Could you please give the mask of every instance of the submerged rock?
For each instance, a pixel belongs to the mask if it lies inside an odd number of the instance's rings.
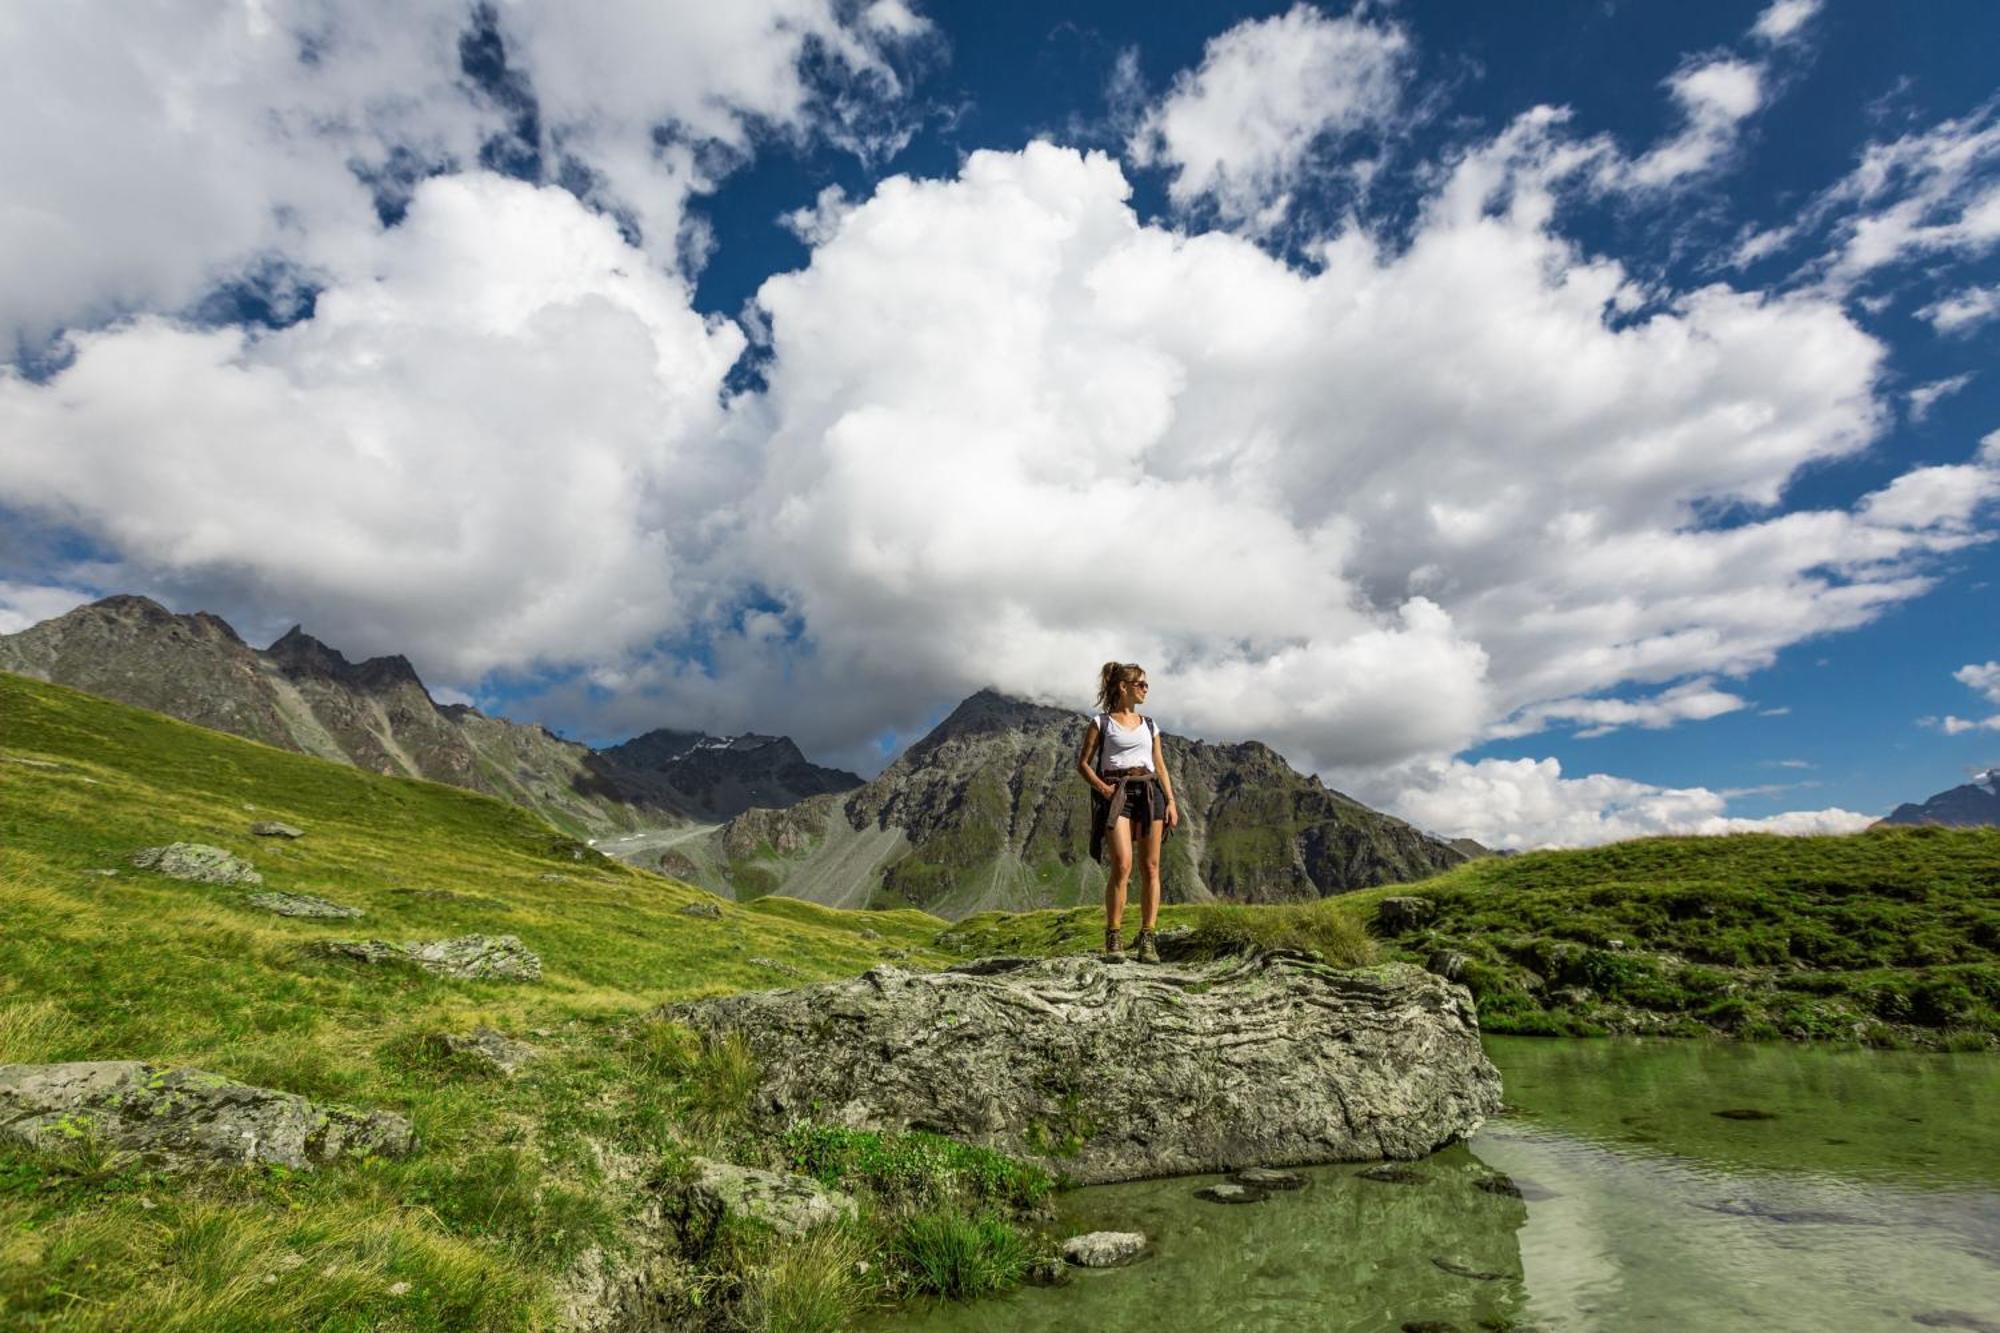
[[[1195,1193],[1196,1197],[1211,1202],[1229,1204],[1250,1204],[1264,1201],[1268,1196],[1263,1189],[1237,1183],[1223,1182],[1198,1189]]]
[[[1063,1242],[1061,1248],[1062,1257],[1071,1264],[1082,1267],[1103,1268],[1119,1266],[1129,1262],[1143,1252],[1147,1244],[1147,1237],[1140,1232],[1098,1231],[1070,1237]]]
[[[1499,1076],[1480,1049],[1472,1004],[1466,990],[1406,964],[1342,971],[1286,953],[1116,969],[1087,957],[987,960],[934,974],[878,965],[859,979],[668,1005],[662,1015],[712,1035],[738,1031],[748,1043],[761,1073],[752,1110],[772,1126],[806,1116],[858,1128],[934,1130],[1039,1161],[1085,1183],[1220,1171],[1245,1160],[1274,1165],[1419,1157],[1474,1131],[1499,1105]]]
[[[1381,1183],[1402,1184],[1423,1184],[1428,1178],[1423,1172],[1406,1167],[1392,1164],[1386,1164],[1358,1173],[1357,1178]]]
[[[1445,1256],[1433,1256],[1431,1261],[1433,1265],[1442,1271],[1471,1280],[1486,1282],[1502,1280],[1510,1275],[1504,1273],[1484,1270],[1460,1260]]]
[[[195,843],[177,842],[166,846],[146,848],[132,855],[132,864],[179,880],[211,884],[262,884],[263,878],[250,863],[221,848]]]
[[[158,1165],[176,1167],[213,1163],[269,1164],[304,1170],[349,1155],[403,1156],[413,1148],[412,1128],[402,1116],[311,1102],[294,1094],[251,1086],[198,1070],[157,1066],[137,1061],[99,1061],[33,1065],[0,1065],[0,1136],[46,1150],[87,1135],[113,1150],[133,1152]]]
[[[488,936],[474,934],[453,939],[394,944],[379,940],[355,941],[321,941],[316,947],[318,952],[374,964],[396,961],[408,962],[434,974],[459,979],[538,980],[541,974],[541,960],[514,935]]]
[[[766,1226],[782,1238],[796,1238],[815,1227],[857,1215],[855,1201],[844,1193],[828,1190],[806,1176],[778,1173],[695,1157],[690,1174],[671,1187],[665,1216],[675,1231],[683,1254],[696,1257],[708,1253],[725,1223],[746,1222]]]
[[[345,906],[314,896],[272,892],[248,895],[244,901],[249,905],[284,916],[303,918],[350,919],[362,917],[364,913],[361,909]]]
[[[1232,1178],[1236,1183],[1251,1186],[1269,1191],[1286,1191],[1304,1188],[1308,1181],[1304,1176],[1294,1172],[1261,1167],[1251,1167],[1234,1172]]]

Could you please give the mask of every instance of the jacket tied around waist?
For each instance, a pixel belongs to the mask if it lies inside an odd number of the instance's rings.
[[[1105,770],[1099,774],[1113,786],[1108,796],[1092,790],[1092,820],[1090,840],[1090,857],[1101,864],[1105,858],[1105,844],[1112,822],[1124,809],[1128,795],[1136,794],[1145,807],[1143,817],[1135,819],[1134,836],[1141,836],[1139,824],[1165,820],[1167,804],[1162,786],[1156,773],[1147,767]],[[1171,836],[1171,827],[1165,827],[1162,836]]]

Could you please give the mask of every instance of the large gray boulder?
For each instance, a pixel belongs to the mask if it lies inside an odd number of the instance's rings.
[[[1475,1130],[1500,1105],[1500,1076],[1481,1051],[1472,1000],[1465,989],[1405,963],[1345,972],[1293,954],[1266,954],[1204,963],[1108,966],[1093,958],[987,959],[935,974],[878,966],[855,980],[673,1004],[663,1014],[707,1034],[741,1033],[759,1063],[755,1111],[773,1124],[811,1117],[859,1128],[936,1131],[1029,1158],[1089,1183],[1243,1168],[1422,1156]]]
[[[157,1066],[135,1060],[0,1065],[0,1137],[41,1149],[57,1148],[87,1136],[114,1150],[132,1152],[159,1166],[182,1167],[211,1163],[279,1165],[306,1170],[344,1156],[403,1156],[413,1147],[412,1128],[402,1116],[311,1102],[294,1094],[251,1086],[198,1070]]]
[[[133,855],[132,864],[179,880],[212,884],[261,884],[264,878],[246,861],[223,849],[203,844],[177,842],[166,846],[145,848]]]

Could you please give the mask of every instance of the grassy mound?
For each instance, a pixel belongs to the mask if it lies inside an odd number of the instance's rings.
[[[1653,1032],[1823,1039],[1973,1048],[2000,1044],[2000,829],[1884,827],[1849,836],[1802,837],[1744,834],[1712,838],[1651,838],[1591,849],[1481,860],[1419,884],[1368,891],[1335,901],[1368,921],[1384,896],[1413,895],[1435,904],[1431,919],[1383,939],[1385,953],[1422,962],[1443,949],[1465,955],[1463,978],[1479,999],[1482,1025],[1489,1031],[1540,1034]]]
[[[634,1021],[663,1002],[854,974],[888,957],[916,966],[949,960],[930,943],[945,923],[917,912],[850,914],[776,898],[741,907],[598,855],[514,806],[452,787],[374,775],[220,734],[65,689],[0,675],[0,1063],[129,1058],[201,1068],[255,1084],[410,1116],[424,1147],[416,1156],[299,1174],[247,1169],[170,1180],[83,1143],[57,1158],[0,1148],[0,1327],[514,1328],[553,1324],[565,1274],[625,1245],[640,1185],[695,1150],[775,1158],[780,1149],[745,1142],[737,1129],[747,1077],[728,1057]],[[446,980],[406,966],[364,966],[314,954],[320,939],[423,940],[473,933],[517,935],[544,963],[539,983]],[[177,840],[214,844],[254,863],[266,882],[256,887],[189,884],[133,867],[133,852]],[[754,1292],[767,1303],[784,1297],[784,1273],[818,1273],[810,1258],[750,1246],[733,1274],[688,1273],[689,1299]],[[510,1080],[441,1052],[429,1035],[487,1025],[538,1047],[541,1056]],[[276,917],[244,901],[260,890],[319,896],[366,912],[358,921]],[[269,819],[305,829],[297,841],[252,836],[249,825]],[[887,1244],[889,1233],[821,1246]],[[683,913],[698,902],[721,916]]]
[[[1255,947],[1315,950],[1339,965],[1362,965],[1382,957],[1427,964],[1441,953],[1456,953],[1487,1032],[1590,1036],[1618,1032],[1862,1041],[1873,1044],[1973,1048],[2000,1046],[2000,829],[1887,827],[1849,836],[1789,837],[1756,834],[1641,839],[1597,848],[1482,859],[1421,882],[1362,890],[1309,904],[1275,906],[1167,905],[1160,914],[1161,928],[1187,928],[1198,957]],[[1100,910],[1076,909],[971,916],[937,938],[940,945],[963,955],[1093,953],[1103,942]],[[1429,919],[1399,931],[1379,932],[1376,909],[1384,898],[1408,896],[1431,903]],[[1126,916],[1127,940],[1138,923],[1135,907]]]

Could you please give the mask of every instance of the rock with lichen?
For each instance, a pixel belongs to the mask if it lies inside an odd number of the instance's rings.
[[[222,885],[263,883],[263,877],[250,863],[221,848],[191,842],[177,842],[164,846],[145,848],[134,854],[131,861],[134,866],[184,881]]]
[[[0,1138],[45,1151],[87,1141],[168,1169],[211,1164],[261,1164],[306,1170],[343,1157],[405,1155],[414,1147],[410,1122],[398,1115],[314,1102],[293,1094],[244,1084],[201,1070],[160,1066],[136,1061],[90,1061],[65,1063],[0,1065]]]

